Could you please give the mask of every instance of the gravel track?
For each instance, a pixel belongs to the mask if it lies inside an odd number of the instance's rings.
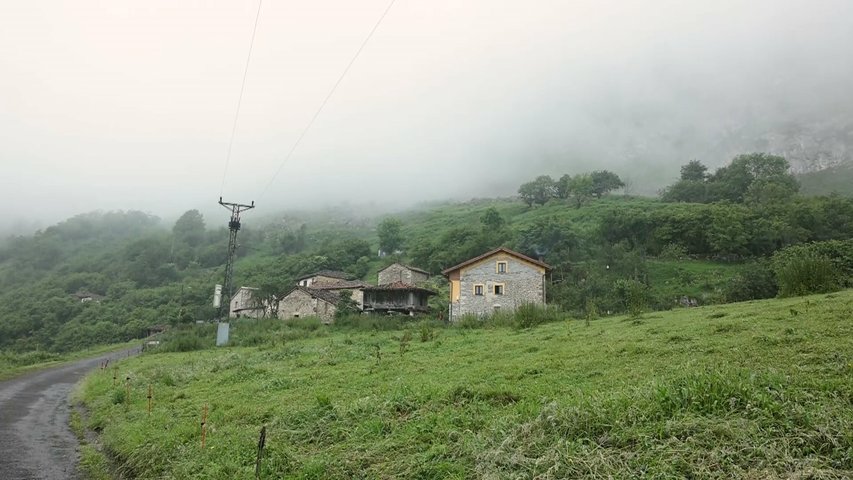
[[[70,400],[69,396],[74,385],[87,373],[100,365],[103,360],[123,358],[138,352],[138,348],[108,354],[26,374],[0,383],[0,480],[56,480],[77,479],[78,448],[79,442],[69,427]]]

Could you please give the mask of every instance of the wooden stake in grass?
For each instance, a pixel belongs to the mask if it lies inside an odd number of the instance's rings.
[[[203,449],[205,448],[206,434],[206,423],[208,411],[208,407],[206,403],[203,408],[203,412],[201,424],[201,448]]]
[[[148,393],[147,397],[148,401],[148,414],[150,415],[152,411],[153,390],[151,384],[149,384],[148,387]]]
[[[260,479],[260,475],[261,465],[264,447],[265,447],[266,427],[262,426],[260,433],[256,462],[256,466],[255,473],[256,479]]]
[[[116,367],[114,367],[113,384],[113,386],[116,386],[117,384],[117,372],[118,368]]]
[[[129,408],[130,400],[130,378],[128,375],[126,378],[126,393],[125,400],[126,406],[128,406]]]

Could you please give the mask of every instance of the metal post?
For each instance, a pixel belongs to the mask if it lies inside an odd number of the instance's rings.
[[[249,205],[225,202],[224,203],[221,196],[218,203],[231,211],[231,215],[229,223],[229,243],[227,253],[225,274],[223,286],[224,290],[225,302],[221,302],[217,316],[219,321],[227,317],[230,312],[230,303],[233,292],[233,266],[237,244],[237,234],[241,227],[240,214],[244,211],[254,208],[254,201]],[[228,308],[226,309],[226,301]]]

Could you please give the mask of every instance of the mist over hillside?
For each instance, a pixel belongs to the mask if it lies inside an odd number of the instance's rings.
[[[97,2],[50,0],[50,9],[23,2],[0,10],[0,92],[0,123],[4,137],[0,150],[4,171],[0,202],[27,206],[4,219],[3,230],[32,230],[90,210],[139,210],[172,220],[190,207],[212,212],[219,194],[235,202],[255,201],[264,212],[373,204],[376,211],[436,200],[514,195],[519,184],[537,174],[573,174],[603,168],[619,173],[634,194],[653,194],[677,178],[679,166],[694,158],[715,169],[739,154],[759,151],[786,156],[797,173],[851,162],[853,119],[853,51],[853,4],[844,0],[799,1],[617,2],[543,0],[534,7],[509,1],[396,3],[383,15],[390,2],[323,0],[308,5],[262,4],[253,38],[257,4],[214,1],[199,5],[154,0],[141,4],[119,1],[105,8]],[[375,24],[379,25],[350,67],[345,70]]]

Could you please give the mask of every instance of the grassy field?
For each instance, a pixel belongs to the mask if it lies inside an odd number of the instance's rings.
[[[134,346],[139,345],[144,341],[140,339],[124,343],[99,346],[65,354],[41,351],[37,351],[22,353],[0,352],[0,380],[11,378],[28,372],[51,367],[64,363]]]
[[[259,430],[267,428],[262,478],[789,478],[841,479],[853,476],[853,290],[833,294],[649,313],[639,318],[615,317],[587,321],[570,319],[523,330],[506,327],[448,328],[422,322],[389,330],[322,326],[303,320],[289,327],[276,323],[235,326],[232,338],[243,346],[175,353],[151,353],[119,362],[121,378],[129,378],[130,398],[125,398],[125,385],[113,386],[112,375],[99,372],[88,377],[76,395],[89,407],[88,427],[100,432],[105,451],[125,476],[144,478],[253,478]],[[200,424],[203,406],[208,405],[206,448],[200,448]],[[146,414],[148,384],[154,391],[154,413]],[[203,339],[212,344],[212,332],[202,331]]]

